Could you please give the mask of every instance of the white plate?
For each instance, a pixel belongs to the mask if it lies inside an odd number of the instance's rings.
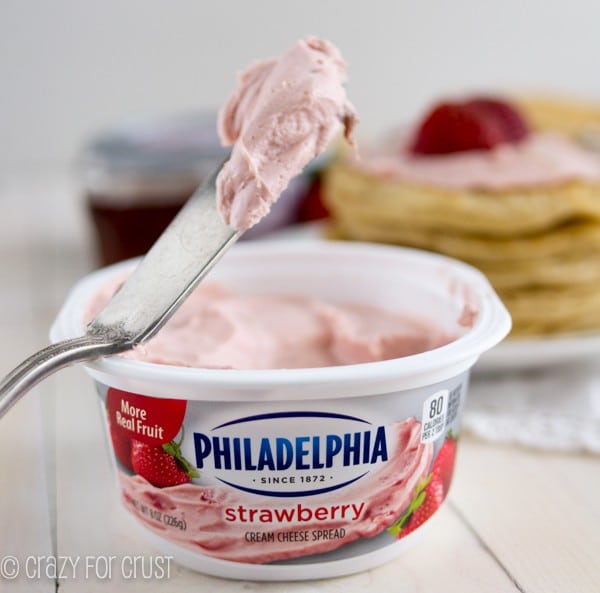
[[[515,339],[508,338],[481,357],[474,368],[474,372],[491,372],[509,370],[523,370],[579,361],[600,355],[600,333],[582,333],[544,338]]]
[[[565,335],[558,337],[518,339],[508,338],[482,356],[473,369],[473,373],[486,373],[515,370],[525,370],[585,360],[594,356],[600,356],[600,333],[583,333]],[[316,241],[323,240],[323,223],[315,222],[290,227],[266,236],[261,240],[303,240]]]

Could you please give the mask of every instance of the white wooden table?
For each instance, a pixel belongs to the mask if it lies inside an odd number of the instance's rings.
[[[419,543],[400,558],[377,569],[345,578],[291,583],[249,583],[211,578],[170,564],[168,574],[131,578],[115,565],[110,580],[103,575],[102,558],[114,555],[117,563],[128,557],[152,558],[158,556],[131,527],[129,517],[121,510],[113,484],[98,408],[92,386],[80,369],[70,368],[41,384],[0,422],[0,573],[10,573],[18,563],[17,578],[0,577],[0,591],[49,592],[60,592],[125,591],[271,592],[312,593],[367,591],[377,592],[600,593],[600,458],[589,455],[552,454],[484,443],[462,436],[454,483],[449,499]],[[31,173],[0,177],[0,373],[4,374],[27,355],[46,344],[48,327],[71,284],[92,268],[89,235],[73,184],[62,175]],[[47,565],[49,556],[80,561],[76,568],[63,563],[63,577],[57,579]],[[84,566],[86,556],[96,559],[101,564]]]

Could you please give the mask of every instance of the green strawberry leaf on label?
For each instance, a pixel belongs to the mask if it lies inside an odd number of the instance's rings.
[[[410,520],[413,514],[424,502],[426,498],[425,490],[431,481],[432,476],[431,472],[427,477],[419,481],[415,490],[415,494],[408,507],[400,517],[387,529],[390,534],[398,536]]]

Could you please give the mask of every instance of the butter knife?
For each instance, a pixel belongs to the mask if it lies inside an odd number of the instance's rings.
[[[150,339],[159,330],[241,234],[222,220],[217,208],[216,183],[219,167],[205,184],[196,191],[137,266],[132,274],[103,309],[89,324],[83,336],[53,344],[32,355],[6,376],[0,384],[0,419],[26,393],[40,381],[62,368],[76,363],[124,352]]]

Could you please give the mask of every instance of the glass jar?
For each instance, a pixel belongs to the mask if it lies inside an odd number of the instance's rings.
[[[189,197],[226,157],[228,150],[220,145],[216,129],[216,112],[204,112],[170,116],[162,118],[141,118],[129,121],[101,132],[92,138],[82,151],[78,168],[84,188],[86,202],[94,230],[98,264],[105,265],[144,254],[152,245]]]

